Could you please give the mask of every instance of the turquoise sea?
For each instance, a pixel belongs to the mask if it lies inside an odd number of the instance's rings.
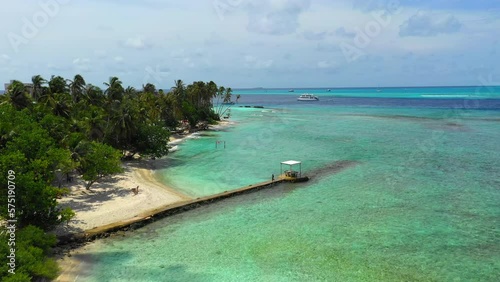
[[[471,87],[465,88],[318,89],[268,89],[236,90],[241,96],[239,103],[232,107],[230,120],[235,124],[221,130],[203,132],[180,144],[178,150],[167,157],[167,166],[158,172],[158,177],[167,184],[193,197],[208,195],[267,180],[280,173],[280,162],[293,159],[303,161],[302,170],[313,179],[307,183],[283,185],[226,200],[167,218],[129,233],[125,237],[102,240],[89,246],[94,262],[80,274],[77,281],[500,281],[500,87]],[[296,97],[305,92],[314,93],[320,97],[320,102],[297,102]],[[243,107],[257,105],[265,108]]]

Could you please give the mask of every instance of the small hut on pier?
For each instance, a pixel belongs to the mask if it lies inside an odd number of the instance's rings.
[[[302,182],[307,181],[310,179],[306,176],[302,176],[302,172],[301,161],[290,160],[288,161],[281,162],[280,177],[282,179],[285,181],[292,182]],[[283,170],[283,165],[288,166],[290,166],[289,167],[288,171],[287,169]],[[294,170],[294,166],[295,166],[297,165],[299,166],[299,170]]]

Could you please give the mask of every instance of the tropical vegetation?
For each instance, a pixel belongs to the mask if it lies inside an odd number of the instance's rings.
[[[75,214],[72,210],[59,208],[57,198],[65,193],[64,182],[59,178],[63,175],[77,175],[87,182],[86,188],[90,189],[95,182],[123,170],[121,161],[136,156],[158,158],[168,154],[168,138],[173,131],[194,129],[202,124],[212,123],[228,115],[228,104],[231,100],[232,92],[231,88],[218,87],[213,81],[207,82],[198,81],[187,86],[179,79],[169,91],[157,90],[153,84],[148,83],[140,89],[125,87],[118,77],[112,77],[103,84],[103,88],[87,83],[80,74],[70,80],[56,75],[47,80],[37,74],[32,79],[32,85],[28,86],[20,81],[13,81],[4,95],[0,95],[0,202],[8,203],[8,185],[15,183],[15,214],[10,214],[6,208],[0,209],[1,230],[0,237],[7,241],[6,220],[15,217],[17,230],[16,253],[16,275],[8,274],[6,262],[0,265],[0,277],[2,281],[23,281],[53,279],[57,274],[57,266],[48,256],[56,241],[54,236],[46,233],[62,222],[70,220]],[[10,250],[5,242],[0,247],[2,261],[6,258]],[[8,182],[8,173],[15,173],[15,181]]]

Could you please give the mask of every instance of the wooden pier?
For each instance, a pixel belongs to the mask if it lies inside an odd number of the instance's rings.
[[[122,230],[135,229],[161,218],[176,214],[228,198],[243,194],[252,192],[267,188],[283,182],[304,182],[310,179],[306,176],[302,175],[301,161],[290,160],[290,161],[281,162],[281,171],[279,176],[275,179],[274,173],[271,180],[251,185],[213,195],[180,202],[171,204],[142,213],[130,219],[121,221],[98,227],[78,233],[72,233],[58,236],[58,245],[62,246],[70,244],[72,245],[92,241],[98,238],[108,237],[111,233]],[[300,171],[295,171],[292,167],[298,165]],[[283,170],[283,165],[289,166],[289,170]]]
[[[99,238],[103,238],[107,237],[112,233],[123,230],[124,231],[135,229],[165,217],[187,211],[228,198],[268,188],[283,182],[292,182],[281,177],[273,181],[268,181],[246,186],[241,188],[213,195],[167,205],[165,206],[142,213],[130,219],[117,222],[87,230],[79,233],[76,233],[61,235],[57,237],[58,241],[57,245],[61,246],[73,244],[77,245],[83,243],[92,241]]]

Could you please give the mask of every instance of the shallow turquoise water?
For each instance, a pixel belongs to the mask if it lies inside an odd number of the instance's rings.
[[[208,195],[270,179],[272,173],[279,174],[281,161],[295,159],[303,161],[303,170],[314,178],[306,184],[289,184],[239,197],[164,219],[134,232],[121,239],[104,240],[92,247],[96,264],[79,278],[84,281],[498,281],[500,270],[500,119],[499,111],[473,111],[450,109],[407,108],[331,107],[299,106],[259,109],[233,108],[233,118],[237,124],[222,131],[207,132],[180,145],[180,150],[168,157],[169,167],[161,172],[165,182],[192,196]],[[215,148],[215,140],[226,140],[226,148]]]

